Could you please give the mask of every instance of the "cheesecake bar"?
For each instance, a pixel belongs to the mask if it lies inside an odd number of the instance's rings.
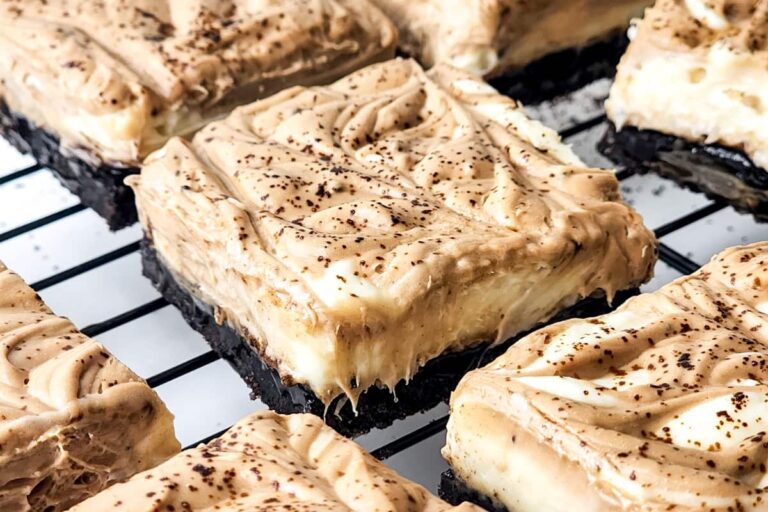
[[[424,410],[440,401],[489,344],[498,345],[592,295],[608,296],[636,287],[651,275],[657,244],[637,213],[622,202],[614,172],[586,167],[553,131],[526,117],[519,105],[470,74],[442,65],[425,72],[414,61],[397,59],[367,67],[327,87],[296,87],[236,110],[227,119],[207,126],[189,142],[176,138],[147,159],[140,175],[130,177],[145,234],[144,270],[161,292],[232,363],[266,403],[281,412],[316,412],[346,433],[390,423],[395,416]],[[433,384],[418,371],[432,362]]]
[[[174,436],[173,418],[159,398],[142,380],[111,355],[102,345],[79,332],[67,319],[54,315],[31,288],[23,280],[0,263],[0,344],[3,355],[0,368],[0,511],[54,512],[63,511],[118,481],[156,465],[178,452],[179,445]]]
[[[452,396],[447,442],[443,452],[452,470],[442,481],[443,494],[449,501],[479,495],[497,511],[568,511],[575,502],[580,512],[605,511],[757,511],[766,509],[768,442],[766,438],[766,403],[768,395],[768,328],[768,243],[761,243],[727,249],[694,274],[676,280],[657,291],[632,298],[614,312],[594,318],[567,321],[544,328],[524,338],[493,363],[466,375]]]
[[[123,183],[125,176],[137,172],[142,159],[173,136],[186,136],[235,107],[269,95],[289,85],[327,83],[371,62],[392,57],[397,31],[380,11],[365,0],[289,0],[280,2],[235,0],[209,2],[126,0],[95,2],[80,0],[0,0],[0,131],[19,150],[32,153],[40,163],[52,168],[65,185],[107,220],[114,230],[136,221],[132,192]]]
[[[653,3],[649,0],[546,0],[533,2],[513,0],[373,0],[395,22],[400,32],[400,47],[404,53],[417,57],[425,67],[444,62],[494,79],[493,84],[510,96],[525,102],[537,101],[578,88],[598,78],[611,75],[626,45],[625,30],[633,16],[641,16],[643,8]]]
[[[754,213],[758,220],[768,220],[768,96],[764,86],[768,78],[768,0],[705,1],[658,0],[633,30],[632,41],[620,64],[606,107],[612,126],[601,144],[602,151],[619,164],[641,171],[653,171],[713,197],[724,199],[740,210]]]
[[[139,474],[124,483],[118,484],[73,508],[71,512],[103,511],[112,510],[127,512],[236,510],[241,511],[336,511],[481,512],[480,508],[468,503],[453,507],[428,492],[425,488],[402,477],[364,451],[360,446],[338,434],[313,415],[296,415],[284,416],[268,411],[254,414],[241,420],[219,438],[184,451],[156,468]]]

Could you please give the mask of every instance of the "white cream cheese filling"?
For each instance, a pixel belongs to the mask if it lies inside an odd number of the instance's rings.
[[[656,131],[707,144],[719,144],[744,151],[759,167],[768,168],[768,90],[765,86],[768,76],[764,51],[752,51],[734,44],[732,40],[723,37],[686,51],[682,48],[670,49],[662,43],[655,43],[654,37],[672,37],[666,34],[659,35],[641,21],[640,29],[620,65],[606,105],[608,116],[619,129],[626,126]],[[707,1],[687,0],[686,5],[693,16],[706,26],[726,32],[729,26],[723,13],[713,9]]]

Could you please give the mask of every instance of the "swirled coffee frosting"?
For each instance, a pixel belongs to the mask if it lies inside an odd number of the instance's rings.
[[[84,158],[122,165],[137,165],[146,154],[162,145],[171,135],[186,135],[234,107],[268,95],[289,85],[328,82],[366,64],[391,55],[397,32],[384,14],[364,0],[124,0],[95,2],[82,0],[1,0],[0,5],[0,98],[11,110],[60,138],[65,147]]]
[[[742,150],[760,167],[768,168],[768,93],[764,85],[768,80],[768,0],[658,0],[632,32],[632,41],[620,64],[606,107],[610,118],[618,127],[627,126],[658,131],[697,142],[716,143]]]
[[[3,354],[0,360],[0,511],[62,511],[114,483],[160,463],[177,452],[180,447],[174,436],[173,418],[159,398],[146,383],[117,360],[101,345],[82,334],[66,319],[54,315],[23,280],[0,263],[0,345]]]
[[[151,512],[163,510],[200,511],[271,511],[448,512],[481,512],[479,508],[468,504],[452,507],[431,494],[421,486],[405,479],[368,454],[353,442],[342,437],[313,415],[282,416],[272,412],[262,412],[246,417],[217,439],[181,453],[156,468],[139,474],[124,483],[116,485],[74,508],[72,512],[111,510],[126,512]]]
[[[400,31],[400,45],[409,55],[416,56],[427,67],[439,62],[449,63],[480,75],[495,75],[510,69],[521,67],[548,54],[569,48],[580,48],[624,29],[632,16],[640,15],[644,7],[651,4],[651,0],[547,0],[529,1],[507,0],[374,0],[393,20]]]
[[[354,401],[363,390],[375,385],[392,388],[436,356],[489,341],[499,342],[548,318],[579,299],[601,291],[612,297],[615,291],[639,285],[650,276],[655,259],[655,240],[637,213],[621,201],[617,181],[612,171],[585,167],[553,131],[526,117],[520,106],[469,74],[442,65],[426,73],[412,60],[394,60],[365,68],[327,87],[296,87],[234,111],[226,120],[208,125],[190,143],[176,138],[148,158],[140,175],[130,177],[144,229],[163,263],[194,296],[215,308],[217,319],[236,327],[287,381],[305,384],[326,403],[344,393]]]
[[[725,250],[693,275],[679,279],[653,293],[634,297],[613,313],[589,319],[565,321],[532,333],[487,367],[468,373],[453,394],[445,457],[461,479],[515,511],[566,511],[576,502],[580,511],[759,511],[767,509],[768,418],[768,242]]]

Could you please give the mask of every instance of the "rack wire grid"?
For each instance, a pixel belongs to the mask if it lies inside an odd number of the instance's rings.
[[[232,368],[214,354],[199,334],[191,329],[142,276],[138,251],[141,230],[138,225],[111,233],[104,222],[63,188],[51,173],[35,164],[31,157],[19,154],[2,141],[0,145],[0,259],[26,279],[58,314],[68,316],[87,334],[98,339],[120,359],[149,382],[174,413],[178,438],[187,447],[214,437],[242,417],[266,406],[249,398],[249,390]],[[751,216],[739,214],[723,203],[683,189],[655,175],[636,175],[630,170],[618,170],[624,198],[639,210],[660,239],[660,258],[654,279],[642,288],[649,292],[681,275],[693,272],[713,255],[728,246],[768,239],[768,225],[757,224]],[[361,444],[402,474],[436,491],[440,473],[447,467],[439,453],[444,441],[447,408],[445,404],[398,422],[386,429],[373,431],[357,439]],[[602,105],[611,82],[602,79],[569,96],[528,109],[530,115],[559,130],[565,141],[590,165],[611,167],[611,163],[599,155],[594,147],[606,128]]]

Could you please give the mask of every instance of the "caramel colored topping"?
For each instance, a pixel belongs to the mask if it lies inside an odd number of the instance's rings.
[[[653,8],[648,10],[641,25],[643,31],[653,32],[654,43],[666,49],[674,48],[680,51],[705,51],[715,45],[722,45],[735,52],[757,53],[766,51],[766,37],[768,37],[768,1],[762,0],[658,0]]]
[[[181,510],[185,511],[224,510],[231,512],[272,511],[428,512],[450,511],[459,512],[481,512],[479,508],[466,503],[456,507],[446,504],[422,487],[403,478],[365,452],[353,442],[342,437],[313,415],[282,416],[270,411],[252,415],[240,421],[223,435],[207,444],[185,451],[154,469],[138,474],[125,483],[118,484],[74,508],[72,512],[107,510],[130,512],[147,512],[161,510]]]
[[[481,488],[485,483],[474,474],[481,459],[486,473],[509,461],[505,456],[536,446],[548,452],[549,466],[539,464],[539,479],[560,478],[574,490],[560,498],[589,495],[593,502],[581,510],[669,511],[754,511],[766,509],[768,446],[766,435],[768,400],[768,242],[727,249],[693,275],[679,279],[653,293],[634,297],[614,312],[595,318],[562,322],[530,334],[490,365],[467,375],[453,394],[446,456],[459,474]],[[510,508],[524,512],[534,508],[518,507],[518,501],[529,501],[534,493],[541,497],[544,489],[529,489],[526,496],[513,492],[515,479],[510,472],[485,492],[498,492]],[[477,435],[455,427],[475,421]],[[496,419],[492,428],[476,421],[490,415]]]
[[[234,106],[267,96],[289,85],[328,82],[372,61],[391,56],[397,32],[386,17],[365,0],[290,0],[278,2],[270,0],[124,0],[95,2],[83,0],[0,0],[0,96],[12,109],[60,137],[69,150],[122,165],[137,165],[146,154],[162,145],[170,136],[190,134],[207,122],[228,113]]]
[[[190,144],[176,139],[148,158],[141,175],[130,178],[144,226],[165,264],[202,300],[217,307],[221,318],[239,328],[268,359],[275,362],[285,379],[308,384],[326,402],[344,392],[353,399],[373,384],[392,388],[437,355],[488,341],[499,342],[546,319],[577,300],[602,290],[611,298],[616,290],[638,285],[650,275],[655,259],[655,240],[636,213],[621,201],[616,178],[609,170],[587,168],[551,130],[527,118],[520,107],[473,76],[443,65],[425,73],[414,61],[394,60],[366,68],[328,87],[294,88],[236,110],[228,119],[205,127]]]
[[[68,320],[54,315],[32,289],[0,263],[0,345],[3,354],[0,358],[0,510],[60,512],[106,487],[163,461],[178,451],[179,445],[174,436],[172,417],[158,397],[142,380],[112,356],[103,346],[80,333]]]
[[[440,62],[448,63],[481,75],[496,75],[513,68],[519,68],[548,54],[568,48],[580,48],[611,35],[627,26],[631,17],[641,14],[643,7],[651,4],[651,0],[544,0],[530,1],[508,0],[374,0],[393,20],[400,31],[400,45],[409,54],[418,57],[423,64],[430,66]]]

